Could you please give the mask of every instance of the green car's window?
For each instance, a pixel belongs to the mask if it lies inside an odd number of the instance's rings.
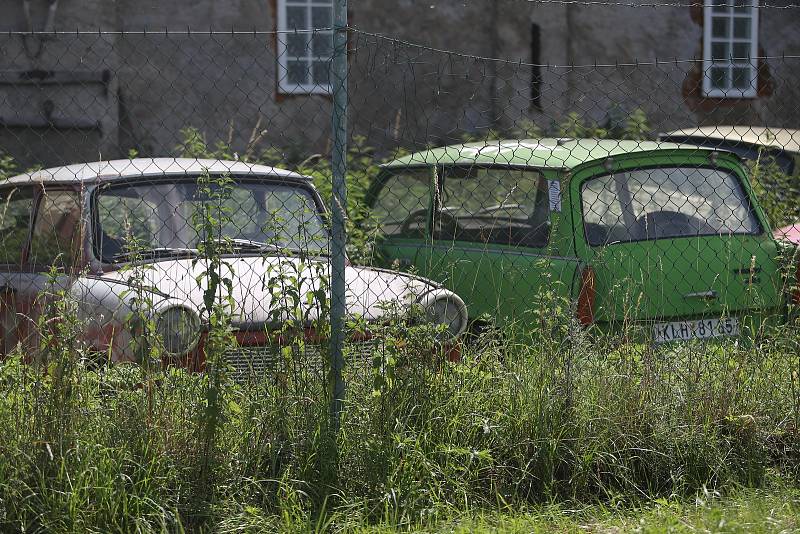
[[[441,240],[453,240],[483,243],[492,243],[533,247],[547,246],[550,231],[547,183],[539,172],[526,170],[472,167],[472,168],[446,168],[441,198],[441,207],[436,216],[434,228],[434,237]]]
[[[22,252],[27,242],[29,231],[29,224],[32,205],[32,192],[16,189],[6,190],[0,195],[0,264],[11,265],[20,265],[22,260]]]
[[[79,251],[80,227],[80,211],[79,196],[73,192],[67,191],[49,191],[44,193],[38,207],[34,226],[31,246],[30,263],[45,267],[54,266],[64,269],[74,267]]]
[[[420,238],[425,236],[430,195],[431,169],[426,168],[422,169],[400,171],[386,180],[375,201],[372,214],[385,236]]]
[[[727,170],[690,167],[667,167],[640,169],[593,178],[582,185],[582,203],[585,234],[590,245],[595,245],[653,239],[709,235],[751,234],[759,233],[761,229],[751,209],[750,203],[735,176]]]

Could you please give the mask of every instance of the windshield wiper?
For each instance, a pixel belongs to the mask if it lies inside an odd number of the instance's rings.
[[[165,257],[182,256],[187,256],[191,257],[199,255],[197,249],[176,247],[156,247],[140,250],[131,250],[117,253],[112,256],[112,261],[121,261],[135,258],[140,259],[149,259]]]
[[[213,238],[211,241],[220,245],[229,245],[234,251],[271,252],[275,252],[294,251],[294,249],[277,245],[272,243],[268,243],[242,238],[233,238],[223,237],[221,238]],[[198,245],[203,244],[201,240]]]

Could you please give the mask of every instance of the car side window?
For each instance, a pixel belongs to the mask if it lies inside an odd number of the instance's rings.
[[[547,182],[538,171],[501,168],[473,168],[450,168],[445,171],[440,207],[435,220],[434,237],[438,239],[484,243],[491,243],[530,247],[543,247],[547,245],[550,233]]]
[[[28,241],[30,219],[32,208],[32,190],[14,188],[5,190],[0,193],[0,264],[10,266],[19,266],[22,262],[22,255]]]
[[[45,191],[39,203],[36,214],[31,245],[30,264],[42,266],[54,266],[67,270],[76,265],[80,248],[80,208],[79,197],[76,193],[69,191]]]
[[[426,233],[430,195],[431,168],[399,171],[387,179],[379,193],[373,206],[373,216],[383,234],[387,236],[418,238],[424,238]]]

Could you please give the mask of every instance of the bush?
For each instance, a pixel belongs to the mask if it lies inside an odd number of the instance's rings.
[[[757,160],[747,163],[750,170],[750,179],[755,193],[770,222],[775,229],[800,220],[800,186],[797,176],[790,176],[784,173],[774,160],[766,154],[761,154]]]

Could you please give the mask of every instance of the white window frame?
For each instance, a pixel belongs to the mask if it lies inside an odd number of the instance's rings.
[[[331,8],[331,26],[333,17],[333,0],[277,0],[277,63],[278,91],[283,94],[332,94],[331,84],[317,84],[313,83],[299,84],[289,82],[288,75],[288,61],[298,59],[307,60],[311,66],[314,59],[322,59],[311,55],[313,51],[309,48],[307,56],[297,58],[288,56],[287,36],[293,32],[295,28],[288,28],[287,11],[287,6],[306,6],[306,32],[311,32],[311,8],[315,6]],[[313,71],[308,73],[313,82]],[[332,35],[332,31],[325,31]]]
[[[758,21],[759,15],[758,0],[722,0],[728,13],[722,13],[714,10],[715,0],[704,0],[703,72],[703,92],[706,97],[729,98],[757,98],[758,70]],[[731,55],[733,54],[733,44],[749,43],[749,52],[747,58],[738,58],[730,57],[726,60],[712,59],[712,47],[713,43],[725,43]],[[741,68],[748,67],[750,84],[748,88],[742,89],[732,87],[732,67]],[[750,39],[734,38],[733,33],[734,19],[750,16]],[[727,87],[723,88],[712,86],[711,67],[722,67],[727,69]],[[728,36],[723,38],[712,36],[713,18],[728,18]],[[749,8],[749,13],[742,15],[731,6],[745,4],[737,6]]]

